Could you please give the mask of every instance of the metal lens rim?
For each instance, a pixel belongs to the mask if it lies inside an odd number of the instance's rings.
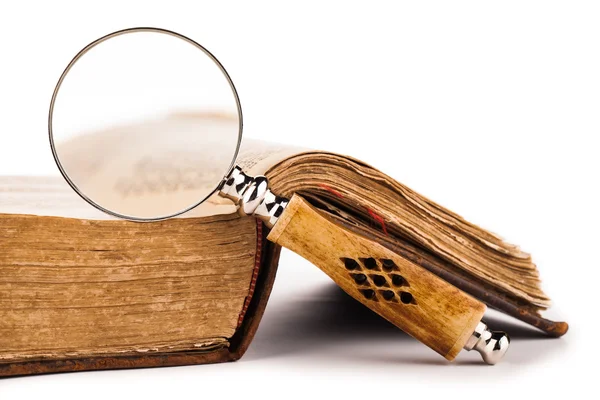
[[[74,191],[87,202],[101,211],[115,217],[138,222],[150,222],[163,220],[178,216],[191,210],[200,205],[210,197],[220,188],[223,180],[234,167],[240,147],[242,138],[243,124],[242,108],[236,88],[228,73],[216,57],[205,48],[193,40],[183,35],[169,30],[152,27],[137,27],[116,31],[100,38],[92,42],[86,46],[72,59],[63,72],[58,81],[53,93],[49,109],[48,128],[50,145],[55,162],[61,174]],[[219,68],[225,77],[229,84],[236,102],[239,122],[238,137],[237,143],[232,160],[221,181],[215,183],[215,188],[205,197],[189,207],[172,214],[162,216],[146,218],[125,215],[105,208],[88,197],[79,188],[70,178],[63,167],[57,153],[53,135],[53,116],[56,99],[62,84],[65,78],[74,65],[89,51],[98,45],[112,38],[131,33],[147,32],[166,34],[185,41],[191,44],[206,54]]]

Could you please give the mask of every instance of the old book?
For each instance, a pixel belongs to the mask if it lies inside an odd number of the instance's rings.
[[[190,364],[234,360],[244,353],[256,329],[270,292],[278,259],[278,249],[267,241],[261,223],[254,218],[241,218],[231,213],[208,216],[199,215],[151,224],[138,224],[107,218],[79,199],[61,178],[1,178],[2,210],[14,212],[0,214],[0,372],[0,376],[80,370]]]
[[[118,220],[99,212],[79,198],[60,178],[7,178],[0,180],[0,348],[0,376],[74,370],[171,365],[224,361],[240,358],[251,340],[267,301],[277,265],[279,246],[266,241],[267,229],[255,218],[237,216],[235,206],[228,200],[215,196],[203,205],[177,218],[147,224]],[[545,320],[540,313],[549,306],[549,299],[540,287],[539,274],[530,255],[402,185],[385,174],[353,158],[335,154],[245,140],[237,162],[253,175],[266,173],[274,193],[289,197],[297,193],[330,222],[386,247],[405,262],[423,268],[464,293],[557,337],[567,332],[567,323]],[[103,204],[126,201],[133,196],[147,196],[149,207],[159,207],[166,196],[188,202],[204,184],[202,174],[189,174],[190,167],[203,157],[186,148],[150,165],[147,160],[105,168],[92,150],[141,132],[161,146],[160,132],[167,128],[193,132],[224,127],[236,122],[223,116],[186,114],[115,128],[111,134],[92,133],[69,142],[65,155],[81,174],[92,176],[105,184]]]

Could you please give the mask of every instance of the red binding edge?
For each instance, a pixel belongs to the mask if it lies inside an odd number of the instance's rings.
[[[376,213],[371,209],[367,207],[365,207],[368,213],[371,217],[373,219],[381,225],[382,230],[385,235],[385,236],[389,236],[388,233],[384,218]]]
[[[248,294],[245,299],[242,309],[239,316],[238,321],[237,328],[239,328],[242,324],[250,303],[254,294],[258,276],[261,264],[262,257],[263,231],[263,224],[261,220],[256,219],[257,225],[257,243],[256,250],[254,267],[251,280]]]
[[[389,236],[384,218],[376,213],[371,209],[365,206],[362,206],[365,208],[372,219],[379,223],[383,232],[387,236]],[[344,198],[343,194],[328,185],[323,183],[319,183],[318,186],[334,195],[339,198]]]
[[[323,183],[321,183],[317,185],[331,193],[337,197],[342,198],[344,197],[340,192]]]

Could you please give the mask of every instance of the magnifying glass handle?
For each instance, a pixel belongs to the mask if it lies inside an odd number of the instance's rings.
[[[240,206],[239,211],[241,215],[254,215],[262,219],[271,230],[267,239],[293,251],[310,261],[322,270],[346,292],[354,298],[407,333],[431,348],[449,360],[453,360],[462,349],[479,351],[487,364],[494,364],[502,358],[509,346],[509,338],[504,332],[491,332],[481,320],[486,309],[485,305],[422,267],[393,252],[379,243],[339,225],[335,221],[316,209],[299,195],[294,195],[290,200],[274,195],[268,188],[267,177],[249,177],[236,166],[225,180],[220,190],[220,195],[231,199]]]

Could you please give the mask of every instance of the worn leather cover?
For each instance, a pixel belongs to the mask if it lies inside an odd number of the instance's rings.
[[[0,377],[66,372],[81,371],[155,367],[176,366],[215,363],[236,360],[243,356],[250,344],[258,327],[271,292],[279,260],[280,247],[266,240],[266,230],[260,221],[256,220],[258,234],[256,263],[258,271],[253,295],[241,317],[238,329],[230,341],[230,346],[212,351],[194,352],[194,351],[137,355],[81,358],[0,364]]]

